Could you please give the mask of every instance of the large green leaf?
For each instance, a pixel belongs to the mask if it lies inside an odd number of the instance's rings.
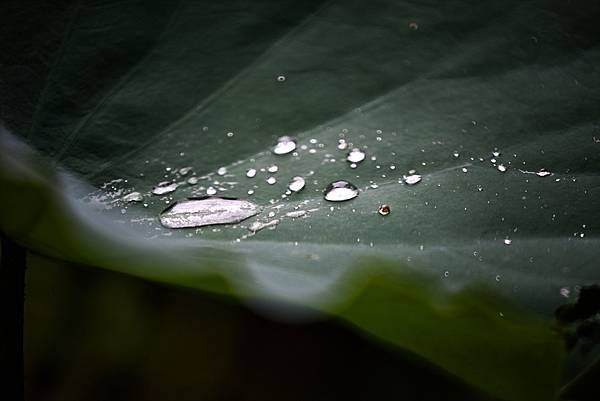
[[[598,116],[600,98],[598,4],[591,2],[574,7],[557,1],[452,1],[423,3],[366,0],[349,2],[236,1],[216,2],[123,1],[118,4],[89,1],[48,5],[13,3],[4,6],[0,61],[0,115],[7,127],[0,137],[1,229],[35,250],[68,260],[105,267],[151,279],[256,299],[278,299],[336,314],[379,337],[424,356],[472,384],[500,398],[514,400],[549,399],[555,394],[562,356],[561,342],[548,323],[526,315],[547,316],[581,285],[597,281],[598,248],[600,143]],[[157,216],[170,202],[192,196],[203,196],[210,185],[223,196],[249,198],[264,208],[259,216],[230,227],[172,230],[160,226]],[[348,179],[362,191],[356,199],[336,205],[323,200],[323,190],[330,181]],[[353,170],[337,145],[340,138],[365,149],[368,158]],[[298,141],[297,155],[274,156],[269,149],[279,135],[293,135]],[[183,184],[168,196],[151,195],[152,186],[165,180]],[[283,198],[290,177],[304,175],[307,188]],[[277,218],[280,224],[251,235],[247,227],[255,221],[267,222]],[[414,168],[424,178],[416,185],[399,184],[399,178]],[[142,203],[124,203],[122,197],[133,190],[145,195]],[[381,203],[390,204],[392,213],[383,217],[376,212]],[[308,211],[300,218],[285,216],[296,209]],[[200,178],[197,186],[184,183],[190,175]],[[249,167],[260,170],[254,178],[245,177]],[[273,174],[261,170],[275,164],[280,169]],[[553,174],[542,177],[534,174],[543,168]],[[271,174],[278,179],[272,186],[264,180]],[[190,166],[193,171],[183,176],[178,169]],[[215,173],[222,166],[228,170],[224,177]]]

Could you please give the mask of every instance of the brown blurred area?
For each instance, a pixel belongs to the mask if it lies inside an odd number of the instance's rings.
[[[184,289],[164,286],[119,274],[86,267],[66,265],[31,254],[28,259],[25,322],[25,388],[27,400],[61,401],[76,400],[261,400],[366,400],[389,399],[418,400],[481,399],[482,395],[416,357],[376,342],[338,321],[324,318],[302,323],[279,322],[261,315],[232,299]]]

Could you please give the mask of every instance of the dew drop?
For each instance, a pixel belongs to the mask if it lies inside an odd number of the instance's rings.
[[[295,150],[297,145],[295,139],[289,136],[283,136],[278,138],[277,142],[273,148],[272,147],[272,152],[277,155],[282,155],[287,154]]]
[[[389,214],[390,214],[391,210],[390,206],[386,204],[384,204],[379,207],[378,212],[380,215],[385,216]]]
[[[327,187],[324,192],[324,199],[328,201],[337,202],[346,201],[354,198],[358,196],[359,194],[358,188],[352,184],[346,181],[341,180],[330,183]]]
[[[244,200],[217,198],[212,197],[208,198],[191,198],[187,200],[177,202],[170,206],[160,214],[160,221],[162,225],[168,228],[179,228],[198,227],[219,224],[230,224],[240,222],[259,213],[260,207],[252,202]]]
[[[253,168],[251,168],[247,170],[246,175],[248,178],[252,178],[256,176],[257,172],[257,170]]]
[[[277,181],[275,177],[271,176],[266,179],[266,182],[270,185],[272,185],[276,183]]]
[[[167,194],[173,192],[177,189],[177,183],[167,182],[161,182],[151,190],[154,195],[162,195]]]
[[[233,132],[229,132],[225,135],[230,138],[234,136],[234,133]]]
[[[412,175],[404,176],[403,175],[404,181],[405,183],[409,185],[414,185],[421,181],[422,178],[421,175],[415,174],[410,174]]]
[[[123,201],[128,202],[139,202],[143,201],[143,197],[141,193],[137,192],[132,192],[122,198]]]
[[[298,192],[302,190],[305,186],[305,180],[303,177],[299,176],[294,176],[290,181],[288,185],[288,189],[293,192]]]
[[[347,157],[347,161],[351,162],[352,163],[359,163],[365,159],[366,155],[363,151],[358,148],[354,148],[348,153]]]
[[[296,210],[298,211],[293,211],[286,213],[286,217],[296,218],[301,217],[306,215],[306,211],[302,210]]]

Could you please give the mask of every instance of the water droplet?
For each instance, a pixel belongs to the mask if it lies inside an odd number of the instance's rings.
[[[247,191],[248,196],[249,195],[253,195],[254,194],[254,190],[250,189]]]
[[[206,189],[206,191],[207,195],[211,195],[211,196],[216,194],[217,192],[217,191],[214,187],[210,186]]]
[[[355,163],[351,163],[350,166],[353,170],[354,169],[357,167],[357,164]]]
[[[505,172],[507,170],[506,166],[505,166],[502,164],[501,164],[497,166],[497,169],[501,172]]]
[[[305,180],[304,178],[300,176],[296,176],[291,179],[288,185],[288,189],[293,192],[298,192],[304,188],[305,186]]]
[[[568,298],[570,294],[570,292],[569,288],[565,287],[564,287],[560,289],[560,295],[564,297],[564,298]]]
[[[415,174],[410,174],[412,175],[404,176],[403,176],[405,184],[412,185],[416,184],[421,181],[422,178],[421,175]]]
[[[336,202],[345,201],[352,199],[359,195],[359,192],[356,186],[346,181],[341,180],[330,183],[327,187],[324,192],[324,199],[328,201]]]
[[[154,195],[162,195],[167,194],[173,192],[177,189],[177,183],[167,182],[161,182],[151,190]]]
[[[190,177],[187,181],[188,184],[191,185],[196,185],[198,182],[199,181],[197,177]]]
[[[276,173],[278,170],[278,166],[276,165],[272,165],[267,168],[267,171],[270,173]]]
[[[366,155],[363,151],[358,148],[354,148],[348,153],[347,157],[347,161],[351,162],[352,163],[359,163],[365,159]]]
[[[251,168],[247,170],[246,175],[247,177],[252,178],[256,176],[257,172],[257,170],[253,168]]]
[[[338,144],[337,148],[341,150],[345,150],[348,146],[348,145],[344,139],[340,139]]]
[[[283,136],[278,138],[277,142],[273,148],[272,152],[277,155],[282,155],[287,154],[295,150],[297,145],[295,139],[289,136]]]
[[[499,157],[501,153],[499,151],[495,151],[493,152],[492,153],[494,157]]]
[[[208,225],[237,223],[246,219],[259,213],[260,207],[253,203],[245,200],[229,199],[211,197],[209,198],[191,198],[187,200],[177,202],[170,206],[160,214],[160,221],[162,225],[168,228],[178,228],[199,227]]]
[[[227,172],[227,168],[225,167],[221,167],[217,170],[217,174],[221,176],[225,175]]]
[[[277,78],[277,81],[280,82],[284,82],[286,79],[287,78],[283,75],[279,75]]]
[[[463,173],[467,173],[468,171],[468,169],[464,167],[463,166],[462,171]]]
[[[225,135],[230,138],[234,136],[234,133],[233,132],[229,132]]]
[[[306,211],[302,210],[297,210],[299,211],[293,211],[286,213],[286,217],[297,218],[306,215]]]
[[[408,27],[412,30],[418,30],[418,24],[416,22],[412,21],[410,23],[409,21]]]
[[[457,152],[454,152],[453,155],[454,158],[457,158],[461,155]]]
[[[272,185],[276,183],[277,182],[276,178],[271,176],[266,179],[266,182],[270,185]]]
[[[390,214],[391,210],[390,206],[386,204],[384,204],[379,207],[378,212],[380,215],[385,216],[389,214]]]
[[[128,202],[139,202],[143,201],[143,197],[141,193],[137,192],[132,192],[122,198],[123,201]]]
[[[264,223],[257,221],[253,222],[248,228],[248,230],[253,232],[254,233],[269,227],[274,228],[280,221],[277,219]]]
[[[192,169],[192,167],[184,167],[179,169],[179,174],[182,175],[187,175]]]
[[[540,177],[545,177],[551,175],[551,172],[548,171],[544,169],[541,169],[535,174]]]
[[[504,242],[505,245],[510,245],[512,244],[512,240],[508,238],[505,238],[503,242]]]

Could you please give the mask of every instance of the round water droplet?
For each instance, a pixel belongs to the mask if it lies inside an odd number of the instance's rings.
[[[462,171],[463,173],[467,173],[468,171],[468,169],[464,167],[463,166]]]
[[[217,170],[217,174],[221,176],[225,175],[227,172],[227,168],[225,167],[221,167]]]
[[[280,82],[284,82],[286,79],[287,78],[283,75],[279,75],[277,78],[277,81]]]
[[[253,195],[254,194],[254,190],[251,189],[247,191],[248,196],[249,195]]]
[[[139,202],[143,201],[143,197],[141,193],[137,192],[132,192],[122,198],[123,201],[128,202]]]
[[[339,142],[338,146],[337,147],[338,149],[343,150],[347,149],[348,145],[345,141],[343,142]]]
[[[386,204],[384,204],[379,207],[378,212],[380,215],[385,216],[389,214],[390,214],[391,210],[390,206]]]
[[[277,182],[276,178],[271,176],[266,179],[266,182],[270,185],[272,185],[276,183]]]
[[[495,151],[493,152],[492,153],[494,157],[499,157],[501,153],[499,151]]]
[[[151,190],[154,195],[162,195],[167,194],[173,192],[177,189],[177,183],[167,182],[161,182]]]
[[[454,158],[457,158],[461,155],[457,152],[454,152],[453,155]]]
[[[305,180],[302,176],[297,176],[292,178],[288,185],[288,189],[293,192],[298,192],[301,190],[305,187]]]
[[[503,242],[504,242],[505,245],[510,245],[512,244],[512,240],[508,238],[505,238]]]
[[[199,181],[197,177],[190,177],[187,181],[188,184],[191,185],[196,185],[198,182]]]
[[[276,165],[272,165],[267,168],[267,171],[271,173],[276,173],[278,170],[278,166]]]
[[[234,133],[233,132],[229,132],[225,135],[230,138],[234,136]]]
[[[324,199],[328,201],[337,202],[346,201],[354,198],[358,196],[359,194],[358,188],[352,184],[346,181],[341,180],[330,183],[327,187],[324,192]]]
[[[295,150],[297,145],[295,139],[289,136],[283,136],[278,138],[277,142],[273,148],[272,152],[277,155],[282,155],[287,154]]]
[[[506,166],[505,166],[502,164],[501,164],[497,166],[497,169],[501,172],[505,172],[507,170]]]
[[[206,189],[207,196],[208,195],[214,195],[218,192],[217,191],[214,187],[210,186]]]
[[[256,176],[257,172],[257,170],[253,168],[251,168],[247,170],[246,175],[247,177],[252,178]]]
[[[347,157],[347,161],[351,162],[352,163],[359,163],[363,161],[365,159],[366,155],[363,151],[358,148],[354,148],[348,153]]]
[[[421,175],[416,174],[412,174],[410,175],[402,177],[404,178],[404,182],[409,185],[413,185],[416,184],[421,181],[422,178]]]

